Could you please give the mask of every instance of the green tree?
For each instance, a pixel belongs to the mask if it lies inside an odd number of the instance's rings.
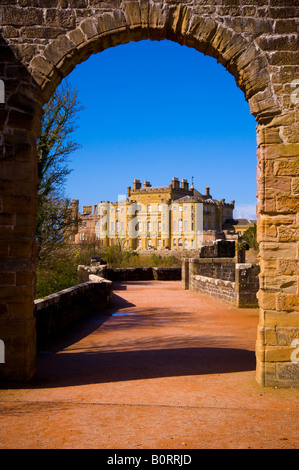
[[[257,250],[258,249],[257,234],[257,228],[255,224],[253,227],[251,227],[245,231],[242,237],[242,240],[248,243],[249,247],[255,249],[253,250]]]
[[[37,250],[39,260],[53,249],[55,245],[63,240],[65,231],[72,223],[70,216],[70,201],[62,195],[67,176],[73,171],[69,168],[69,155],[81,146],[72,139],[72,134],[77,128],[78,113],[85,108],[78,101],[78,92],[71,87],[70,83],[67,81],[56,90],[44,108],[44,112],[41,124],[41,131],[37,141],[38,167],[38,214],[36,228]]]

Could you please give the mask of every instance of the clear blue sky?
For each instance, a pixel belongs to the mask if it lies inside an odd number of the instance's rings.
[[[67,197],[79,199],[81,205],[92,205],[102,200],[117,201],[119,194],[126,194],[126,186],[132,186],[134,178],[150,181],[153,186],[168,185],[173,176],[190,180],[194,176],[194,185],[201,193],[210,185],[212,196],[217,199],[236,200],[235,217],[255,217],[256,191],[256,151],[255,118],[250,115],[249,106],[242,91],[236,86],[235,79],[214,59],[185,46],[181,46],[171,41],[141,41],[115,47],[93,56],[78,66],[67,78],[78,91],[80,101],[86,108],[80,115],[79,128],[73,136],[83,147],[72,154],[70,166],[73,170],[64,189]]]

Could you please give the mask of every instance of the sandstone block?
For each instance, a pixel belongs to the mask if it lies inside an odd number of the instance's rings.
[[[43,10],[40,8],[21,8],[10,6],[4,6],[2,9],[2,25],[25,26],[25,25],[30,26],[41,25],[43,22]]]
[[[299,338],[299,327],[296,328],[292,327],[287,328],[285,327],[278,327],[276,330],[277,341],[279,345],[287,346],[291,346],[293,340],[295,340]],[[299,321],[298,324],[299,326]]]
[[[276,259],[288,259],[292,258],[296,259],[297,253],[296,243],[274,243],[260,242],[260,255],[263,259],[267,260],[275,258]]]
[[[85,35],[88,40],[98,35],[99,34],[98,29],[98,22],[96,19],[92,18],[89,18],[85,20],[80,24],[80,28]]]
[[[268,362],[289,362],[290,360],[293,349],[289,347],[285,346],[266,346],[264,351],[265,353],[265,361]]]
[[[30,65],[34,72],[35,70],[45,76],[49,76],[53,69],[53,68],[52,64],[42,56],[37,56],[31,61]]]
[[[74,30],[69,32],[67,35],[71,41],[75,46],[77,46],[85,41],[85,38],[82,32],[79,28],[77,28]]]
[[[274,174],[277,175],[283,175],[296,176],[299,172],[299,162],[297,158],[290,159],[289,157],[289,159],[281,160],[275,162],[274,165]]]
[[[141,25],[141,12],[140,7],[138,2],[134,1],[129,1],[125,3],[125,15],[127,19],[127,22],[130,28],[132,28],[137,27]]]
[[[276,204],[277,210],[278,212],[293,213],[297,213],[299,210],[299,198],[295,196],[277,196],[276,199]]]
[[[287,311],[298,311],[299,314],[299,296],[296,294],[280,294],[277,298],[277,308],[278,310]]]
[[[279,382],[277,383],[281,386],[289,387],[292,386],[298,386],[299,384],[299,364],[290,362],[288,363],[277,364],[276,368],[277,370],[277,378]]]
[[[125,29],[127,24],[126,19],[123,12],[120,10],[114,10],[114,12],[112,13],[105,13],[101,14],[98,18],[98,28],[99,34],[103,34],[113,30]]]
[[[44,57],[54,65],[56,65],[68,54],[75,49],[73,44],[67,36],[61,36],[47,46],[44,52]]]
[[[299,260],[295,259],[281,259],[279,260],[278,261],[278,273],[281,274],[299,274]]]
[[[299,240],[299,228],[282,226],[278,228],[278,241],[294,241]]]
[[[291,183],[291,190],[292,194],[298,196],[299,194],[299,177],[294,177],[296,178],[292,178]]]
[[[258,294],[259,305],[262,309],[269,310],[275,310],[276,308],[276,302],[277,294],[261,290],[260,290]]]

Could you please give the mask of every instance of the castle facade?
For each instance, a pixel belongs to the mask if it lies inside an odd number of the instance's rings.
[[[184,179],[180,182],[177,177],[173,177],[170,185],[159,187],[152,187],[149,181],[145,181],[143,186],[138,178],[134,180],[132,187],[127,187],[127,195],[119,198],[117,202],[102,201],[94,206],[83,206],[83,211],[79,214],[79,200],[72,200],[72,210],[76,228],[72,240],[77,243],[89,243],[97,241],[102,249],[120,243],[125,249],[142,250],[155,249],[160,250],[169,248],[174,250],[199,248],[204,240],[213,240],[217,238],[217,233],[222,232],[226,219],[233,219],[234,201],[226,204],[225,199],[215,200],[210,193],[210,188],[206,187],[204,195],[198,191]]]

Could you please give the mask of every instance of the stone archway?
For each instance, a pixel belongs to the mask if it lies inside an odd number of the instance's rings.
[[[37,204],[36,190],[37,174],[35,139],[38,134],[42,107],[60,82],[76,65],[87,59],[90,55],[119,44],[146,39],[158,40],[169,39],[194,48],[217,59],[234,75],[237,84],[243,91],[257,122],[257,173],[258,229],[261,269],[259,298],[260,312],[256,346],[257,369],[256,376],[258,383],[264,386],[294,386],[299,384],[299,366],[294,355],[294,340],[299,338],[298,260],[299,163],[298,102],[295,80],[299,78],[298,39],[296,19],[299,9],[286,0],[272,2],[256,0],[232,1],[214,0],[210,2],[167,0],[156,2],[149,0],[108,0],[104,2],[97,0],[40,0],[37,8],[34,1],[15,0],[14,5],[1,6],[2,24],[0,78],[5,84],[5,104],[0,104],[1,148],[0,173],[1,177],[0,222],[1,227],[0,292],[0,335],[5,344],[5,364],[0,364],[1,378],[22,380],[31,378],[35,371],[35,325],[33,315],[35,276],[35,248],[34,235]]]

